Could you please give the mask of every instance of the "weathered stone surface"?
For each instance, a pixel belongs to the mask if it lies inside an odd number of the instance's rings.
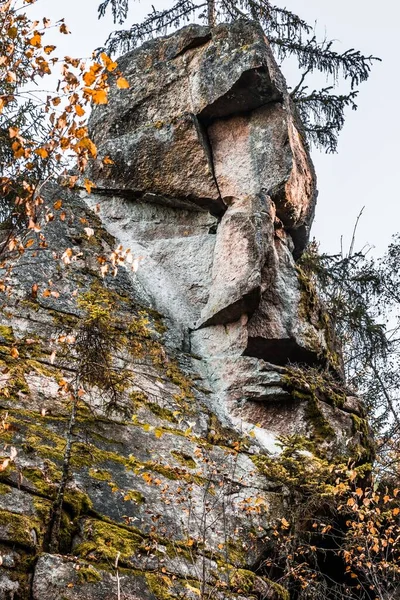
[[[44,555],[39,559],[33,583],[33,600],[46,600],[50,597],[54,600],[90,600],[94,598],[101,600],[108,600],[118,595],[125,600],[136,600],[140,598],[151,599],[166,593],[164,589],[168,577],[160,575],[153,571],[144,573],[139,570],[130,575],[125,570],[119,574],[97,568],[88,563],[74,559],[67,560],[60,556]],[[282,596],[279,592],[279,586],[274,585],[268,579],[254,576],[254,593],[259,593],[267,600],[281,600]],[[194,583],[188,572],[187,578],[177,579],[169,586],[171,597],[186,597],[192,599],[196,598],[196,594],[189,582]],[[211,593],[219,600],[226,600],[230,598],[237,600],[245,600],[243,594],[232,592],[228,593],[220,592],[214,582],[207,587],[207,593]],[[240,587],[240,576],[236,577],[238,591]],[[250,572],[242,571],[242,577],[249,576]]]
[[[262,281],[262,269],[265,259],[266,246],[273,237],[273,216],[269,198],[248,197],[242,198],[232,198],[218,228],[213,260],[213,269],[209,295],[207,305],[202,311],[201,318],[197,326],[231,323],[237,320],[244,314],[251,315],[256,309],[260,302]]]
[[[204,28],[192,26],[172,36],[150,43],[120,59],[119,65],[132,86],[123,95],[112,89],[110,103],[93,113],[91,129],[101,154],[110,156],[115,164],[92,171],[101,188],[113,188],[140,196],[148,192],[173,198],[189,200],[218,214],[222,213],[231,198],[259,194],[269,194],[277,205],[279,218],[292,230],[308,228],[312,219],[315,201],[315,181],[312,166],[297,129],[284,82],[261,30],[253,23],[239,21],[230,26],[222,25],[206,35]],[[189,37],[191,44],[183,43]],[[176,52],[176,48],[182,46],[183,50]]]
[[[68,561],[62,557],[45,554],[39,559],[35,573],[33,584],[33,600],[46,600],[50,598],[54,600],[90,600],[94,598],[101,600],[107,600],[117,596],[118,590],[118,584],[116,574],[100,570],[89,564],[72,559]],[[151,593],[146,585],[144,576],[129,577],[121,574],[119,584],[123,594],[123,598],[127,600],[135,600],[139,598],[151,598]]]
[[[274,101],[242,116],[235,116],[230,119],[216,120],[208,129],[213,155],[215,175],[222,198],[245,198],[250,195],[263,193],[268,194],[276,205],[277,215],[288,229],[295,229],[310,223],[314,206],[315,192],[315,183],[308,157],[295,125],[290,105]]]
[[[84,197],[92,207],[100,202],[102,219],[107,222],[109,230],[126,248],[130,248],[135,256],[140,258],[139,269],[135,278],[136,284],[140,284],[148,299],[159,312],[174,322],[175,335],[183,336],[184,332],[193,327],[207,301],[209,292],[217,223],[216,219],[204,211],[160,205],[148,199],[140,202],[125,201],[117,196],[105,199],[94,192],[90,197]]]
[[[12,291],[3,295],[0,321],[0,600],[111,600],[198,599],[200,588],[216,600],[285,599],[285,590],[267,578],[261,566],[270,546],[272,526],[282,517],[287,500],[282,482],[260,466],[262,460],[280,454],[280,436],[298,436],[310,447],[309,456],[350,456],[360,463],[369,459],[368,431],[359,399],[345,395],[339,382],[340,356],[336,353],[329,324],[311,282],[295,262],[306,241],[316,198],[314,173],[285,86],[263,34],[255,23],[239,22],[213,29],[190,25],[172,36],[151,42],[120,59],[120,66],[132,87],[122,92],[112,87],[110,104],[94,110],[91,125],[101,155],[110,154],[115,165],[90,167],[98,187],[92,194],[51,184],[43,187],[44,208],[57,214],[43,229],[47,246],[16,256],[7,283]],[[72,447],[60,519],[59,549],[50,544],[68,439]],[[98,379],[82,382],[82,367],[95,346]],[[131,249],[132,260],[114,272],[115,249]],[[69,434],[73,395],[77,403],[76,420]],[[305,363],[312,371],[295,369],[297,362]],[[62,199],[62,216],[54,207]],[[71,391],[79,382],[78,399]]]
[[[194,25],[184,28],[171,36],[150,42],[119,59],[119,66],[127,80],[138,83],[121,96],[115,88],[111,91],[111,102],[92,116],[92,128],[98,143],[108,140],[147,123],[173,119],[185,113],[191,113],[207,119],[225,117],[231,114],[247,111],[282,98],[286,86],[261,31],[254,23],[239,21],[229,26],[221,25],[212,30]],[[191,44],[185,43],[190,35]],[[177,52],[177,47],[183,48]]]
[[[259,305],[249,321],[248,326],[248,342],[246,353],[269,361],[275,364],[286,364],[290,362],[296,362],[312,364],[324,359],[331,350],[334,354],[334,348],[330,347],[323,321],[318,321],[318,302],[315,307],[310,307],[306,295],[302,289],[302,284],[285,236],[277,236],[269,247],[262,274],[262,293]]]
[[[292,253],[297,256],[306,241],[314,210],[316,196],[314,171],[297,126],[298,120],[267,42],[256,24],[240,21],[229,26],[221,25],[212,31],[191,25],[172,36],[150,43],[120,59],[119,64],[132,87],[122,94],[112,87],[110,103],[94,111],[91,127],[101,155],[110,155],[114,163],[99,170],[94,166],[93,175],[101,188],[129,195],[130,200],[106,202],[103,216],[111,232],[136,253],[145,256],[137,276],[162,314],[171,316],[175,327],[195,328],[234,322],[245,314],[252,319],[249,324],[248,354],[269,360],[270,345],[279,340],[272,352],[280,354],[274,362],[302,360],[312,363],[327,345],[323,331],[302,314],[301,299]],[[198,209],[191,213],[183,209],[191,204],[223,217],[207,231],[192,228],[204,217]],[[146,222],[150,213],[165,217],[161,234],[156,220]],[[88,200],[94,205],[100,199],[95,196]],[[160,209],[159,204],[168,204],[170,208]],[[186,231],[179,224],[187,224]]]

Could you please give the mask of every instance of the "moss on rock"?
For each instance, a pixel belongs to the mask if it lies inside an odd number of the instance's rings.
[[[79,564],[77,570],[77,579],[79,584],[97,583],[103,580],[101,573],[91,565]]]
[[[231,572],[229,574],[230,584],[233,589],[239,593],[244,594],[248,594],[254,591],[254,586],[256,578],[256,574],[254,572],[243,569],[231,568]]]
[[[13,329],[11,326],[0,325],[0,343],[12,344],[16,341],[15,340]]]
[[[164,577],[160,574],[149,572],[145,572],[145,578],[146,582],[150,590],[157,600],[175,600],[177,596],[171,593]]]
[[[110,481],[112,480],[112,476],[110,472],[108,470],[96,468],[92,468],[90,469],[89,470],[89,474],[90,478],[100,481]]]
[[[41,545],[45,531],[45,524],[37,517],[30,517],[3,510],[0,510],[0,536],[4,541],[13,543],[24,548],[34,549]]]
[[[84,540],[74,549],[74,553],[78,556],[92,560],[103,562],[110,562],[114,563],[118,553],[121,566],[132,566],[133,559],[139,549],[142,545],[145,538],[137,532],[117,525],[110,522],[91,519],[86,519],[83,525],[82,536]]]
[[[172,452],[171,450],[171,455],[182,465],[187,467],[191,469],[197,468],[197,464],[195,460],[190,456],[182,452],[173,450]]]

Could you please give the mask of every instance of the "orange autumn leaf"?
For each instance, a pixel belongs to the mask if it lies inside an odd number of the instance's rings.
[[[95,187],[95,184],[91,181],[89,179],[85,179],[84,184],[84,186],[87,192],[90,194],[93,187]]]
[[[6,76],[6,79],[7,83],[15,83],[17,79],[15,72],[9,71]]]
[[[39,32],[35,32],[34,35],[29,41],[30,44],[35,47],[40,47],[41,45],[41,35]]]
[[[113,61],[108,55],[103,52],[100,56],[101,60],[102,60],[104,65],[108,71],[112,72],[113,71],[118,67],[117,62]]]
[[[123,77],[122,76],[117,79],[117,87],[120,89],[128,89],[130,86],[129,82]]]
[[[85,113],[85,111],[81,105],[77,104],[74,107],[74,109],[77,115],[79,116],[83,116]]]
[[[73,256],[73,252],[71,248],[67,248],[61,257],[61,259],[66,265],[71,263],[71,259]]]
[[[281,520],[281,524],[284,529],[290,528],[289,527],[290,525],[288,521],[283,517]]]
[[[42,148],[39,148],[35,150],[35,154],[37,154],[40,158],[44,159],[48,157],[48,153],[46,149]]]
[[[60,146],[62,150],[67,150],[65,149],[69,148],[71,141],[68,137],[62,137],[60,140]]]
[[[9,136],[11,139],[15,137],[19,134],[19,128],[17,127],[9,127]]]
[[[94,63],[90,68],[89,71],[85,72],[83,75],[83,79],[84,83],[88,86],[92,85],[96,80],[96,78],[101,70],[102,70],[102,66],[98,63]]]
[[[14,154],[14,158],[19,159],[17,158],[21,158],[25,156],[25,151],[23,147],[18,142],[14,142],[12,145],[12,147]]]
[[[28,225],[28,229],[31,229],[35,231],[36,232],[40,232],[41,230],[40,226],[31,218],[30,217]]]
[[[97,150],[96,146],[88,137],[81,139],[78,145],[79,147],[87,149],[92,157],[95,158],[97,157]]]
[[[105,90],[99,89],[101,90],[93,90],[92,95],[93,102],[96,104],[107,104],[108,100],[107,95],[107,91]]]
[[[74,58],[67,56],[66,56],[64,60],[69,64],[76,68],[78,67],[80,63],[80,59],[78,58]]]

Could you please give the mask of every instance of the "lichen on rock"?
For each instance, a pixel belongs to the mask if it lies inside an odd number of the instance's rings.
[[[42,192],[46,207],[62,197],[64,216],[46,224],[46,248],[26,265],[21,261],[14,282],[16,294],[5,297],[0,315],[0,464],[6,465],[0,471],[0,598],[22,600],[87,600],[116,598],[119,585],[125,599],[162,600],[200,597],[289,599],[288,591],[259,568],[268,549],[272,525],[287,503],[287,477],[293,457],[282,451],[282,436],[301,446],[313,466],[351,458],[361,465],[370,461],[373,450],[361,402],[348,394],[341,378],[340,353],[335,346],[328,319],[296,262],[305,247],[315,208],[316,186],[314,171],[286,85],[260,28],[252,22],[240,21],[210,29],[194,25],[149,43],[119,59],[119,67],[131,84],[130,90],[111,89],[109,104],[94,109],[90,126],[101,156],[110,155],[109,165],[92,164],[90,175],[98,187],[91,192],[47,183]],[[120,243],[140,259],[136,273],[121,265],[114,277],[99,269]],[[65,471],[67,440],[71,448],[61,509],[59,554],[52,551],[50,541],[54,510]],[[60,249],[70,248],[75,260],[59,261]],[[84,230],[88,222],[96,234],[88,238]],[[78,379],[81,387],[71,396],[71,388]],[[39,262],[46,260],[49,266],[45,273]]]

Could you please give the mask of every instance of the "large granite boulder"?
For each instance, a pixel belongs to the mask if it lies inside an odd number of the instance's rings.
[[[211,32],[204,27],[190,26],[173,35],[143,45],[140,49],[127,54],[119,60],[119,66],[130,83],[130,89],[122,93],[115,87],[111,89],[110,102],[95,111],[91,119],[92,134],[100,153],[113,159],[115,164],[93,170],[99,188],[114,189],[131,198],[151,200],[146,194],[154,195],[153,201],[172,198],[174,207],[180,201],[208,209],[213,214],[220,217],[235,200],[258,196],[263,200],[268,194],[276,207],[278,217],[292,233],[299,252],[304,245],[314,212],[316,193],[314,171],[301,136],[285,83],[262,31],[254,22],[238,21],[230,25],[220,25]]]
[[[240,21],[230,25],[220,25],[212,31],[199,26],[188,26],[172,36],[153,41],[121,58],[119,64],[131,87],[123,92],[112,86],[109,104],[96,109],[91,118],[91,130],[101,157],[108,156],[114,162],[105,166],[98,161],[92,168],[92,176],[99,188],[85,200],[92,206],[101,204],[103,221],[110,232],[136,255],[143,257],[137,277],[152,298],[156,309],[171,320],[175,336],[179,334],[184,345],[203,358],[199,368],[203,373],[209,363],[223,371],[227,360],[216,342],[222,338],[216,333],[212,354],[201,342],[215,331],[240,323],[240,343],[229,351],[237,357],[250,356],[280,365],[298,362],[340,370],[340,360],[318,302],[308,301],[308,285],[295,263],[307,240],[316,202],[316,185],[314,171],[296,114],[284,81],[261,29],[254,22]],[[229,386],[242,385],[233,379]],[[252,400],[247,393],[243,399]]]
[[[130,90],[111,89],[110,105],[94,109],[90,125],[101,156],[110,155],[113,165],[92,164],[91,175],[98,187],[90,193],[49,183],[43,190],[44,206],[55,217],[42,229],[47,240],[14,257],[2,298],[0,322],[0,600],[155,600],[214,596],[219,599],[288,599],[287,592],[260,567],[270,545],[272,527],[288,507],[286,490],[264,463],[278,455],[281,436],[296,436],[307,443],[309,461],[350,456],[361,464],[370,457],[368,434],[360,401],[346,396],[340,381],[340,360],[326,316],[311,283],[295,262],[306,242],[316,199],[314,170],[284,82],[261,30],[255,23],[239,22],[210,29],[192,25],[169,37],[156,40],[121,58],[118,65],[130,82]],[[128,261],[115,272],[109,258],[117,247],[130,248],[135,270]],[[53,540],[59,491],[66,473],[57,544]]]

